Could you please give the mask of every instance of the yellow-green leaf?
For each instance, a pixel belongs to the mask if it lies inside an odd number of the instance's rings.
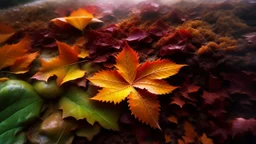
[[[63,110],[63,117],[73,117],[78,120],[81,119],[86,119],[89,124],[94,125],[95,122],[98,122],[102,127],[107,129],[118,130],[119,128],[118,123],[119,113],[117,109],[112,109],[111,105],[105,104],[90,100],[90,96],[87,92],[80,88],[74,87],[72,87],[61,99],[59,104],[61,109]]]

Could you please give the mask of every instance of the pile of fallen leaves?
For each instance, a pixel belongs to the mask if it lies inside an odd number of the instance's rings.
[[[211,6],[202,4],[188,7],[184,3],[184,7],[161,5],[155,3],[143,2],[135,5],[122,5],[117,8],[111,5],[98,6],[87,5],[75,10],[71,8],[58,8],[55,12],[61,16],[50,20],[48,28],[31,28],[15,30],[7,24],[0,23],[0,143],[92,143],[128,143],[151,144],[155,143],[192,144],[234,143],[236,141],[246,143],[252,142],[256,135],[256,97],[255,84],[256,76],[253,58],[248,53],[255,53],[255,33],[251,33],[238,37],[234,35],[240,32],[234,28],[226,29],[227,25],[246,31],[252,27],[232,13],[237,9],[236,4],[222,3]],[[228,16],[222,19],[210,16],[221,16],[220,12],[231,13],[230,17],[235,17],[232,22],[227,22]],[[248,65],[247,69],[239,65]],[[212,12],[204,13],[210,9]]]

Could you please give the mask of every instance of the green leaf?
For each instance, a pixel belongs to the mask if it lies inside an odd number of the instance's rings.
[[[119,128],[118,124],[119,112],[111,106],[112,105],[97,102],[89,99],[90,97],[91,96],[87,92],[80,88],[74,87],[72,87],[67,93],[60,101],[60,107],[63,111],[63,117],[68,117],[70,116],[76,118],[77,120],[86,118],[87,122],[91,124],[92,126],[96,122],[98,122],[103,128],[107,129],[118,130]]]
[[[34,90],[32,86],[26,82],[19,80],[9,80],[2,83],[0,83],[0,117],[0,142],[1,144],[5,144],[24,143],[25,139],[25,137],[24,133],[18,133],[24,128],[25,124],[29,123],[30,122],[39,116],[41,107],[43,102],[41,98],[40,98]]]

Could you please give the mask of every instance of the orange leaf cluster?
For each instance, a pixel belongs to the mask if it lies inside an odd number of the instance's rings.
[[[192,124],[188,122],[186,122],[184,123],[184,127],[185,135],[181,137],[183,138],[178,140],[178,144],[182,144],[197,143],[195,142],[199,141],[203,144],[213,144],[213,143],[212,139],[208,138],[206,134],[204,132],[203,135],[200,137],[199,137],[197,132],[195,130]]]
[[[110,102],[119,103],[124,99],[128,98],[129,107],[133,115],[140,120],[150,125],[151,127],[161,129],[158,123],[159,115],[159,109],[160,105],[156,95],[168,94],[173,91],[177,87],[169,85],[166,81],[162,80],[178,73],[178,72],[184,65],[175,64],[174,62],[164,59],[163,60],[159,59],[154,61],[148,61],[143,64],[139,64],[139,58],[137,53],[126,43],[122,51],[117,55],[116,59],[116,63],[115,68],[118,70],[107,70],[96,73],[93,77],[89,78],[92,83],[97,86],[103,87],[96,96],[91,99],[106,102]]]
[[[57,85],[59,86],[68,81],[73,80],[80,78],[84,76],[85,72],[84,70],[80,70],[79,66],[75,63],[77,63],[79,59],[78,55],[79,55],[75,49],[68,45],[64,43],[60,42],[57,41],[57,43],[59,51],[59,56],[55,57],[48,61],[41,59],[41,63],[42,67],[41,68],[32,78],[34,79],[46,81],[52,76],[57,76]]]
[[[32,62],[38,55],[38,52],[32,53],[28,53],[28,51],[31,46],[31,39],[27,36],[23,38],[19,43],[10,45],[4,45],[4,46],[0,48],[1,57],[0,58],[0,69],[7,68],[5,67],[10,67],[10,72],[17,74],[21,74],[25,73],[29,71],[29,66]]]

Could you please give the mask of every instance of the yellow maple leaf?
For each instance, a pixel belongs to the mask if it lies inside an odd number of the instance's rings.
[[[57,76],[57,85],[59,86],[68,81],[73,80],[80,78],[84,76],[85,72],[84,70],[80,70],[79,66],[75,63],[78,62],[78,53],[70,46],[64,43],[60,42],[57,41],[57,43],[59,51],[59,56],[53,58],[48,61],[41,59],[41,63],[42,67],[32,78],[35,79],[47,81],[51,76]]]
[[[128,98],[129,107],[133,115],[140,120],[148,124],[152,127],[161,129],[158,123],[159,117],[160,105],[157,99],[156,95],[166,94],[171,92],[177,87],[169,85],[166,81],[161,80],[177,73],[184,65],[180,65],[168,60],[158,60],[150,62],[145,62],[143,65],[139,64],[139,57],[137,53],[126,43],[122,51],[117,55],[116,60],[116,64],[115,66],[117,70],[107,70],[96,73],[92,78],[87,78],[95,85],[103,88],[98,94],[90,99],[106,102],[120,103],[124,99]]]
[[[103,22],[99,20],[95,18],[93,18],[95,17],[84,9],[80,8],[80,9],[74,11],[69,15],[71,16],[66,17],[56,18],[51,20],[54,24],[60,27],[63,27],[64,24],[67,23],[80,30],[83,31],[84,28],[91,22]]]

